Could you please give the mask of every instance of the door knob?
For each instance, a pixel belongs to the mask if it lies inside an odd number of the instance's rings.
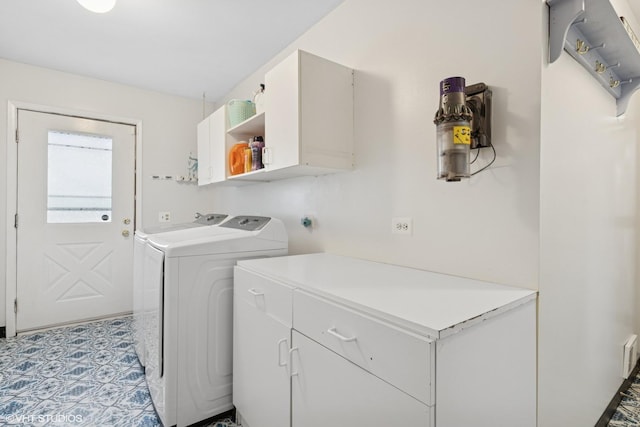
[[[128,218],[125,218],[123,221],[123,222],[125,225],[129,225],[131,222],[132,221]]]
[[[122,236],[127,237],[131,234],[130,233],[128,230],[123,230],[122,232]]]

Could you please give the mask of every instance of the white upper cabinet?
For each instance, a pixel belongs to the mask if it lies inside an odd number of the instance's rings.
[[[264,76],[267,93],[265,107],[267,113],[265,124],[267,155],[270,162],[265,167],[270,170],[301,166],[300,174],[317,174],[353,168],[353,70],[311,54],[298,50]]]
[[[209,134],[210,132],[210,116],[209,116],[197,125],[197,146],[198,168],[198,185],[202,185],[211,184],[212,166],[211,162]]]
[[[198,144],[200,171],[203,177],[198,180],[200,184],[219,182],[239,183],[245,181],[269,181],[304,175],[318,175],[353,169],[354,126],[353,119],[354,93],[352,69],[298,49],[265,75],[265,112],[223,132],[209,121],[209,139],[207,145],[200,140],[204,138],[205,130],[198,130]],[[263,136],[265,141],[263,157],[264,169],[230,176],[228,165],[228,153],[235,144],[249,140],[253,136]],[[210,177],[205,167],[213,167],[211,175],[220,170],[224,171],[224,176]],[[223,114],[222,124],[227,124]],[[200,159],[202,155],[207,156],[205,160]]]
[[[226,151],[225,147],[226,135],[226,107],[221,107],[197,125],[198,175],[198,185],[204,185],[213,183],[222,182],[226,179]]]

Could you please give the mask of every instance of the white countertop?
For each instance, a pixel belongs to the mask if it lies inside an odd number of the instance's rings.
[[[491,317],[535,299],[537,295],[535,291],[464,278],[325,253],[238,261],[238,265],[248,270],[365,313],[434,339],[443,338]]]

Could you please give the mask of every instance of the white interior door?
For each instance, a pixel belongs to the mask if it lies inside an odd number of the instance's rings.
[[[135,183],[135,126],[83,118],[23,110],[18,110],[17,225],[17,299],[16,328],[18,332],[130,312],[132,308],[132,271]]]

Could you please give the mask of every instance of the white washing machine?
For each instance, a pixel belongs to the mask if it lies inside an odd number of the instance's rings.
[[[148,236],[145,252],[144,277],[145,287],[155,291],[144,298],[150,298],[154,308],[149,316],[153,338],[148,344],[145,374],[154,406],[164,426],[188,426],[232,409],[232,347],[233,267],[238,259],[257,258],[286,255],[288,251],[288,237],[283,223],[275,218],[248,216],[236,216],[215,227],[195,228]]]
[[[134,237],[133,294],[133,320],[132,324],[135,350],[141,365],[145,367],[145,332],[144,289],[144,249],[149,235],[191,228],[215,225],[219,224],[229,217],[225,214],[202,214],[196,213],[196,220],[188,223],[172,224],[148,227],[143,230],[136,230]]]

